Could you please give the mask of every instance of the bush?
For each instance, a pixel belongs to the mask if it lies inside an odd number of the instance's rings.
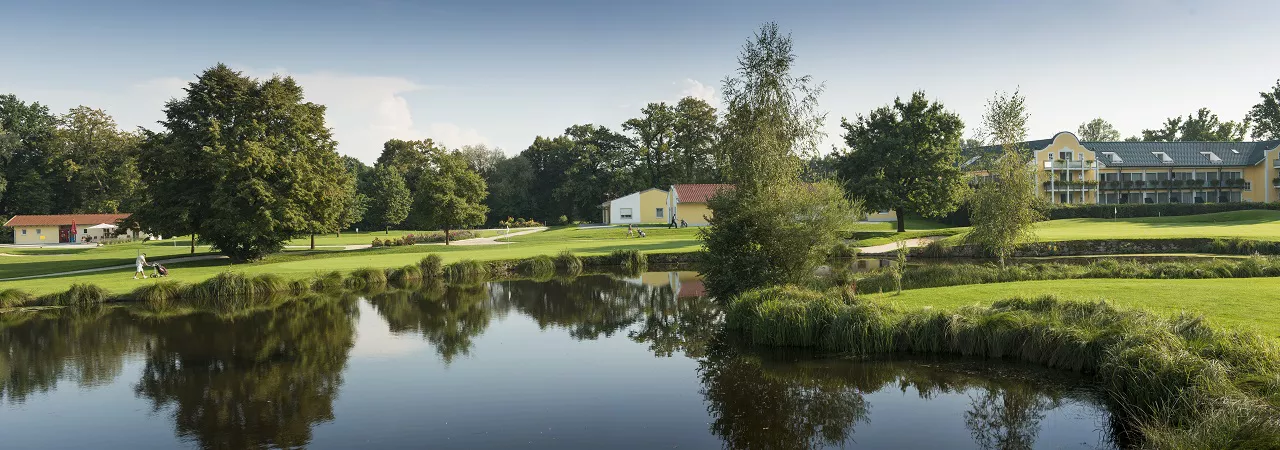
[[[557,271],[561,274],[571,276],[576,276],[582,273],[583,269],[583,264],[580,258],[573,254],[568,250],[563,250],[556,256],[554,261]]]
[[[203,304],[216,304],[222,306],[241,306],[256,302],[260,299],[265,299],[284,292],[290,288],[287,282],[282,278],[273,274],[263,274],[252,277],[240,272],[224,272],[190,287],[187,294],[193,301]]]
[[[556,262],[550,256],[544,255],[540,255],[534,257],[525,259],[518,262],[515,268],[517,273],[534,278],[551,278],[556,272]]]
[[[445,266],[443,272],[446,281],[458,283],[477,283],[485,281],[489,278],[488,266],[481,262],[473,260],[463,260]]]
[[[637,250],[615,250],[609,254],[609,259],[613,265],[621,266],[627,273],[637,273],[642,272],[647,269],[647,259],[645,255]]]
[[[370,245],[374,248],[384,247],[383,241],[380,239],[375,237]]]
[[[1082,205],[1058,204],[1047,210],[1048,219],[1097,218],[1133,218],[1167,216],[1182,216],[1245,210],[1280,210],[1280,202],[1265,203],[1257,202],[1231,202],[1227,203],[1173,203],[1151,204],[1086,204]]]
[[[26,305],[34,299],[32,295],[19,289],[13,288],[0,291],[0,308],[5,307],[13,307]]]
[[[422,281],[423,277],[422,269],[417,265],[407,265],[396,269],[389,270],[388,279],[391,283],[398,287],[408,287],[414,284]]]
[[[852,245],[849,242],[841,240],[831,247],[831,248],[828,252],[828,258],[853,258],[858,256],[860,252],[860,248]]]
[[[337,271],[332,271],[322,274],[317,274],[312,280],[311,287],[313,291],[320,292],[330,291],[338,289],[342,287],[344,283],[344,277],[342,273]]]
[[[443,262],[441,257],[436,254],[430,254],[419,261],[419,267],[421,268],[422,276],[427,279],[435,279],[441,277],[443,274]]]
[[[385,270],[376,268],[363,268],[352,271],[347,280],[347,287],[355,289],[370,289],[384,287],[387,283],[387,275]]]
[[[130,295],[133,300],[142,302],[153,308],[162,309],[170,305],[173,301],[178,300],[187,295],[187,291],[189,287],[175,281],[169,280],[164,280],[136,288]]]
[[[563,215],[560,215],[558,219],[557,224],[560,225],[568,225],[570,224],[570,220],[567,216]]]
[[[77,283],[71,285],[67,291],[59,293],[41,296],[35,299],[35,303],[42,305],[53,306],[75,306],[105,303],[109,298],[109,294],[105,289],[93,284],[81,283]]]

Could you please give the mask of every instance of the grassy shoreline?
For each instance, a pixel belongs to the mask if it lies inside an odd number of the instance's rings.
[[[1280,352],[1275,341],[1253,333],[1222,330],[1197,317],[1183,315],[1169,318],[1132,309],[1121,309],[1104,302],[1075,302],[1046,297],[997,301],[988,306],[901,308],[873,300],[852,300],[839,290],[822,292],[793,287],[780,287],[751,292],[731,301],[726,313],[726,327],[746,336],[753,344],[780,347],[809,347],[861,356],[896,354],[951,354],[999,359],[1015,359],[1092,375],[1101,388],[1137,425],[1151,448],[1268,448],[1280,444]]]

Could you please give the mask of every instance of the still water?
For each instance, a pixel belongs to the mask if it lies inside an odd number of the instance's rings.
[[[1077,379],[1022,366],[960,361],[855,362],[828,356],[746,349],[722,334],[717,303],[702,296],[701,283],[689,273],[649,273],[634,279],[594,276],[568,281],[516,281],[466,287],[427,286],[416,290],[308,298],[250,311],[149,311],[138,306],[0,313],[0,447],[7,449],[110,448],[426,448],[453,449],[518,448],[547,449],[762,448],[1112,448],[1112,419],[1096,396]]]

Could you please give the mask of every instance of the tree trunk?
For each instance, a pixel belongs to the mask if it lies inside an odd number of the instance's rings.
[[[895,209],[896,217],[897,228],[897,232],[905,232],[905,213],[904,208],[900,207]]]
[[[195,254],[196,233],[192,233],[191,237],[190,246],[190,254]]]
[[[389,225],[386,225],[385,232],[385,234],[389,235]]]
[[[310,250],[315,250],[315,235],[313,232],[310,236]]]
[[[447,227],[443,230],[444,232],[444,241],[446,246],[450,245],[450,231]]]

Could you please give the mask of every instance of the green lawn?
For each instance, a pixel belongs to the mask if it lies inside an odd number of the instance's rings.
[[[389,238],[400,238],[409,234],[419,235],[435,233],[440,233],[437,231],[391,230],[389,231],[362,231],[358,233],[351,233],[345,232],[338,236],[330,234],[316,236],[316,246],[325,246],[366,245],[371,243],[374,238],[385,240]],[[310,246],[310,237],[301,237],[286,242],[286,246]],[[500,230],[471,230],[479,237],[487,237],[502,234]],[[513,232],[519,230],[513,228]]]
[[[189,241],[181,239],[171,239],[166,241],[137,242],[99,247],[81,248],[53,247],[42,249],[12,248],[0,248],[0,253],[20,256],[0,256],[0,278],[6,278],[111,266],[132,263],[139,253],[146,253],[148,260],[161,260],[170,257],[190,256]],[[196,255],[209,254],[209,248],[205,246],[197,246]]]
[[[1235,237],[1266,240],[1280,240],[1280,211],[1262,210],[1247,210],[1187,216],[1124,219],[1068,219],[1049,221],[1038,224],[1036,231],[1040,240],[1052,241],[1119,238],[1136,239],[1186,238],[1207,237]]]
[[[416,263],[429,253],[439,253],[446,263],[464,259],[487,260],[524,258],[543,254],[553,255],[567,249],[581,255],[606,254],[615,250],[630,249],[651,252],[696,251],[701,244],[693,227],[676,230],[654,227],[644,229],[649,236],[645,238],[627,238],[625,227],[581,230],[575,227],[567,227],[513,238],[514,244],[479,246],[456,246],[430,245],[347,251],[293,252],[272,256],[261,262],[231,266],[226,260],[204,261],[166,265],[171,271],[170,279],[185,282],[197,282],[229,269],[252,273],[273,273],[288,277],[301,277],[334,270],[347,271],[365,267],[395,267]],[[64,291],[73,283],[94,283],[116,293],[126,292],[152,280],[132,280],[132,269],[75,275],[6,282],[0,282],[0,289],[18,288],[34,294]],[[134,253],[129,253],[100,266],[133,262]],[[56,272],[62,270],[46,270],[42,273]],[[91,256],[98,260],[106,257]]]
[[[1246,279],[1164,280],[1132,279],[1101,279],[1034,281],[984,284],[907,290],[900,295],[888,294],[870,295],[874,299],[893,302],[909,307],[953,308],[966,305],[986,304],[1016,296],[1028,297],[1051,294],[1063,299],[1090,300],[1104,299],[1124,307],[1139,308],[1162,314],[1176,314],[1183,311],[1208,317],[1215,324],[1221,326],[1254,329],[1268,336],[1280,337],[1280,278],[1252,278]]]

